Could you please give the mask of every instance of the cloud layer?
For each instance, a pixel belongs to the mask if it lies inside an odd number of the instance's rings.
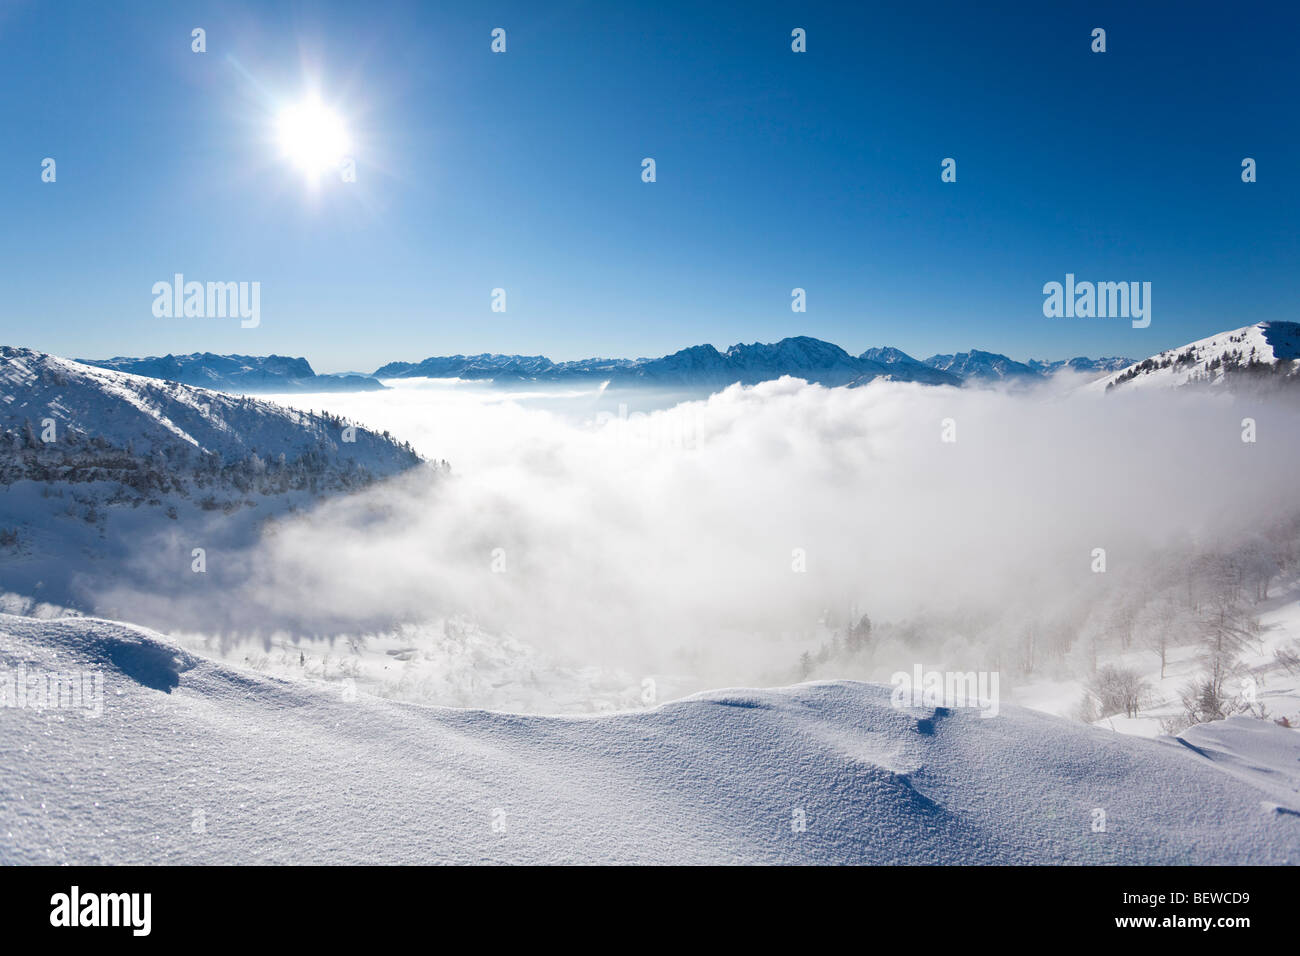
[[[631,673],[688,673],[699,685],[783,680],[802,640],[828,608],[842,619],[853,606],[882,621],[977,613],[993,623],[1011,607],[1042,613],[1089,598],[1094,548],[1106,548],[1107,574],[1129,580],[1159,574],[1157,549],[1184,542],[1236,539],[1295,507],[1297,413],[1293,406],[1187,392],[1099,396],[1056,386],[1019,394],[878,382],[860,389],[828,389],[785,379],[662,408],[664,397],[649,394],[527,393],[417,381],[388,393],[294,398],[297,403],[339,411],[408,439],[425,455],[454,463],[451,479],[415,474],[281,523],[238,561],[239,575],[214,580],[209,600],[171,609],[155,595],[154,612],[184,615],[188,627],[302,633],[346,633],[460,615],[575,664],[626,668]],[[1240,440],[1245,417],[1256,419],[1257,442]]]

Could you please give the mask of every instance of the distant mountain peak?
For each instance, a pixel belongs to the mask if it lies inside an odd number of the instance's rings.
[[[1018,362],[1002,354],[973,349],[967,352],[935,355],[923,360],[923,364],[956,375],[964,381],[1033,381],[1043,377],[1038,371],[1026,364]]]

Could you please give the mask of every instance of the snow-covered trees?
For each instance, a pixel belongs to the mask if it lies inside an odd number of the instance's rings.
[[[1111,665],[1103,665],[1087,683],[1087,690],[1093,700],[1097,717],[1102,718],[1122,714],[1127,717],[1136,717],[1144,697],[1149,690],[1149,686],[1137,670]]]
[[[1242,703],[1232,696],[1248,675],[1238,663],[1259,637],[1257,608],[1278,580],[1293,580],[1300,572],[1300,514],[1276,519],[1266,531],[1244,533],[1236,540],[1197,542],[1188,539],[1147,554],[1137,571],[1090,576],[1079,587],[1053,589],[1045,595],[1028,587],[1018,603],[989,608],[977,604],[926,610],[923,616],[873,622],[863,614],[855,623],[841,624],[832,616],[823,620],[823,639],[791,659],[791,677],[822,676],[876,680],[912,660],[961,669],[991,667],[1011,681],[1039,675],[1055,680],[1078,679],[1086,685],[1085,702],[1078,714],[1092,720],[1112,714],[1136,715],[1145,705],[1137,672],[1145,669],[1135,651],[1149,652],[1160,662],[1159,679],[1176,673],[1170,661],[1195,668],[1194,685],[1186,692],[1188,716],[1179,725],[1241,711]],[[1296,648],[1293,664],[1300,673],[1300,648]],[[1122,656],[1123,667],[1105,666]]]

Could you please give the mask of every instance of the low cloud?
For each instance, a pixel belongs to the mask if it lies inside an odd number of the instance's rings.
[[[851,606],[879,621],[974,615],[993,634],[1010,608],[1030,614],[1087,601],[1097,586],[1092,549],[1105,548],[1109,577],[1133,581],[1158,574],[1161,548],[1239,538],[1295,510],[1297,411],[1293,405],[1182,391],[1102,395],[1056,385],[1015,393],[880,382],[859,389],[828,389],[785,378],[663,408],[663,396],[650,393],[517,392],[442,383],[407,383],[391,392],[299,398],[409,439],[425,456],[452,461],[452,478],[414,474],[277,523],[205,597],[178,607],[158,593],[146,601],[161,623],[239,632],[341,634],[460,615],[567,662],[624,668],[631,673],[688,673],[701,685],[789,680],[788,668],[824,611],[845,619]],[[1243,443],[1241,421],[1256,419],[1257,442]]]

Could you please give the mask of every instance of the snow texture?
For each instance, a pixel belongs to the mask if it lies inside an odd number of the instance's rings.
[[[815,683],[774,690],[718,690],[632,714],[563,718],[422,707],[266,677],[185,652],[163,636],[136,627],[93,619],[40,620],[0,615],[0,670],[103,670],[103,715],[93,718],[71,709],[0,708],[0,863],[915,863],[1280,864],[1300,862],[1300,827],[1295,734],[1269,723],[1234,721],[1155,741],[1106,732],[1012,706],[988,720],[973,710],[894,709],[886,687],[852,682]],[[1224,742],[1234,736],[1249,742],[1243,751]]]

